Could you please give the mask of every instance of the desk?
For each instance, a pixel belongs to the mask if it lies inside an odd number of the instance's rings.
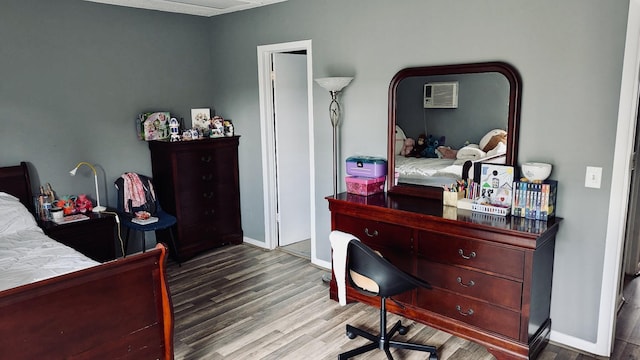
[[[440,201],[397,195],[380,194],[364,197],[344,193],[327,198],[331,215],[332,229],[351,233],[403,270],[432,284],[433,290],[417,289],[395,297],[404,307],[389,302],[387,310],[482,345],[498,359],[534,359],[547,343],[551,326],[550,309],[555,237],[562,219],[558,218],[546,222],[513,217],[505,217],[443,207]],[[358,301],[379,307],[378,299],[365,296],[348,287],[347,294],[348,301]],[[337,300],[337,287],[333,278],[330,284],[330,297]]]

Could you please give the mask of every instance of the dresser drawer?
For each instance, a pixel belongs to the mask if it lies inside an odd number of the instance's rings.
[[[418,235],[417,248],[418,255],[430,260],[447,264],[460,265],[507,276],[522,280],[524,275],[524,251],[491,244],[477,240],[462,238],[445,234],[426,231],[420,231]]]
[[[414,274],[412,256],[413,251],[412,240],[412,232],[409,228],[381,222],[362,219],[344,215],[339,215],[334,218],[335,229],[352,234],[365,244],[373,249],[378,251],[388,260],[402,270]]]
[[[517,281],[510,280],[480,272],[474,271],[460,267],[447,265],[426,260],[418,256],[417,265],[417,276],[422,279],[430,283],[432,286],[446,289],[459,294],[476,298],[494,304],[511,308],[517,311],[521,310],[522,298],[522,283]]]
[[[418,289],[417,304],[420,307],[468,324],[515,339],[519,339],[520,321],[520,313],[477,300],[436,288],[430,290],[424,289]]]
[[[408,250],[413,248],[412,239],[412,232],[410,228],[377,221],[369,220],[343,215],[337,215],[334,219],[334,223],[336,230],[347,232],[355,236],[361,241],[372,247],[394,248]]]

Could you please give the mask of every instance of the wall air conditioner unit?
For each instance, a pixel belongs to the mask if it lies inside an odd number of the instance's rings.
[[[454,82],[442,82],[426,83],[424,86],[424,108],[458,108],[458,81]]]

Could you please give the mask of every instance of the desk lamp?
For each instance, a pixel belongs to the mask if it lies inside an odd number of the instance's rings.
[[[94,166],[89,163],[85,162],[79,162],[70,172],[70,176],[75,176],[77,171],[80,166],[85,165],[92,169],[94,176],[96,195],[96,205],[98,206],[93,207],[93,212],[97,213],[102,212],[106,210],[106,207],[100,205],[99,189],[98,186],[97,172]]]

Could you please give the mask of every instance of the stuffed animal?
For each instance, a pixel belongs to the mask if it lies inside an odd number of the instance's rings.
[[[426,146],[420,153],[421,157],[432,158],[437,158],[436,149],[440,146],[444,145],[445,141],[445,137],[443,136],[437,138],[432,135],[429,135],[425,142]]]
[[[406,138],[404,141],[404,143],[400,153],[400,155],[407,156],[409,156],[413,150],[415,145],[415,140],[411,138]]]
[[[456,159],[457,154],[457,150],[450,148],[452,147],[446,146],[442,146],[442,145],[436,148],[436,154],[438,154],[440,158],[449,159]]]
[[[426,135],[424,134],[420,134],[411,152],[407,155],[405,156],[410,157],[421,157],[422,152],[423,152],[427,145],[426,144]]]

